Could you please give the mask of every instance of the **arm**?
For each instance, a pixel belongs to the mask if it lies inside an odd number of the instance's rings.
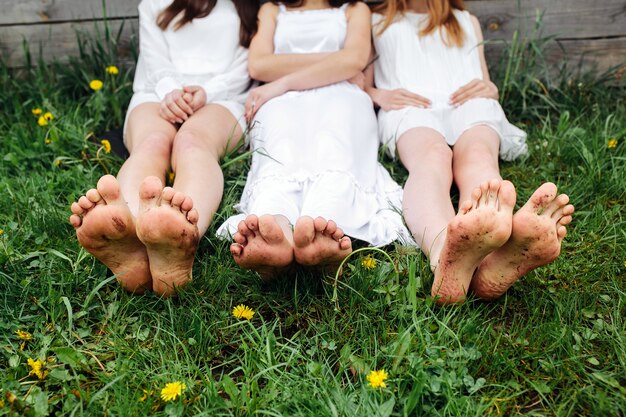
[[[154,91],[161,100],[165,99],[166,94],[175,89],[182,89],[182,83],[180,79],[180,75],[173,64],[170,59],[166,40],[161,29],[156,25],[156,19],[159,12],[156,8],[155,2],[143,0],[138,7],[140,24],[139,32],[140,40],[140,54],[146,68],[147,76],[146,85],[148,89]]]
[[[473,98],[490,98],[495,100],[499,100],[499,94],[497,86],[491,82],[484,54],[484,43],[479,21],[476,17],[472,15],[471,19],[478,44],[478,50],[482,75],[482,80],[475,79],[460,88],[450,96],[450,103],[454,106],[458,106]]]
[[[278,6],[272,3],[268,2],[261,7],[258,18],[259,22],[258,30],[253,38],[249,49],[248,70],[252,78],[264,82],[270,82],[296,71],[300,70],[320,61],[320,60],[329,55],[328,53],[292,54],[275,54],[273,40],[276,27],[276,18],[279,11]]]
[[[302,69],[284,76],[266,85],[251,90],[246,103],[246,115],[250,119],[256,110],[264,103],[270,99],[292,90],[305,90],[328,85],[350,79],[365,68],[370,52],[370,10],[364,3],[357,3],[348,9],[347,16],[348,20],[347,35],[342,49],[329,55],[321,60]]]

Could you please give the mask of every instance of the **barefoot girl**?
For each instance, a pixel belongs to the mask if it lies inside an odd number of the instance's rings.
[[[111,269],[126,290],[139,293],[151,288],[160,295],[171,295],[177,287],[190,281],[194,257],[199,239],[205,232],[220,202],[223,189],[223,179],[218,158],[236,145],[242,134],[245,94],[250,82],[247,70],[247,46],[256,27],[258,1],[244,0],[143,0],[139,6],[140,26],[140,54],[134,82],[134,94],[129,106],[125,128],[125,144],[131,154],[116,178],[106,175],[99,180],[96,188],[90,190],[73,205],[70,221],[75,228],[80,244]],[[169,168],[176,173],[173,188],[163,186]]]
[[[251,168],[238,210],[242,213],[232,217],[220,228],[219,233],[235,235],[231,250],[235,260],[241,267],[257,270],[265,280],[292,264],[336,266],[352,249],[350,236],[376,245],[383,245],[408,234],[396,209],[400,204],[401,190],[377,161],[377,128],[371,100],[361,88],[347,80],[354,78],[355,83],[368,61],[370,52],[370,11],[364,3],[353,1],[303,0],[265,3],[259,13],[259,28],[250,46],[249,69],[252,77],[268,83],[251,91],[246,102],[247,115],[254,118],[251,147],[254,151]]]
[[[463,301],[470,287],[479,297],[498,298],[518,279],[528,271],[552,261],[557,257],[574,209],[565,194],[557,195],[555,186],[549,182],[541,186],[522,209],[512,216],[516,195],[513,185],[499,176],[498,156],[510,161],[526,153],[525,134],[508,122],[498,102],[498,89],[490,80],[484,56],[479,20],[464,10],[463,0],[387,0],[375,9],[373,31],[377,59],[374,74],[376,88],[368,87],[367,91],[379,107],[379,130],[381,139],[393,157],[397,153],[410,174],[404,187],[403,210],[405,220],[415,239],[429,259],[435,276],[431,293],[443,304]],[[456,217],[449,193],[453,180],[459,189],[461,202]],[[371,85],[371,70],[367,75]]]

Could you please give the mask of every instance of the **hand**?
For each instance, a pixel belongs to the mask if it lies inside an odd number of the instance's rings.
[[[162,101],[160,105],[160,116],[171,123],[182,123],[187,120],[190,115],[193,114],[193,110],[185,100],[183,97],[183,90],[176,89],[168,93]]]
[[[250,90],[245,105],[245,117],[248,122],[250,122],[260,107],[266,102],[275,97],[282,95],[288,91],[282,79],[278,79],[278,80],[268,83]]]
[[[365,80],[365,75],[362,71],[356,74],[356,75],[349,79],[347,81],[359,87],[360,89],[365,90],[365,84],[366,78]]]
[[[183,88],[184,94],[184,99],[192,109],[194,112],[205,106],[207,102],[207,96],[205,90],[199,86],[196,85],[192,86],[187,86]]]
[[[474,98],[488,98],[498,100],[499,98],[498,87],[492,82],[478,79],[474,79],[465,85],[461,87],[450,96],[450,104],[457,107]]]
[[[374,101],[385,111],[394,110],[398,110],[408,106],[412,106],[420,108],[429,108],[431,105],[431,101],[424,97],[404,89],[386,90],[378,88],[376,96]]]

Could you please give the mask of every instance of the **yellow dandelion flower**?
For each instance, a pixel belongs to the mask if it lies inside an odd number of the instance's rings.
[[[119,72],[118,68],[116,66],[112,65],[111,66],[107,66],[105,69],[106,73],[113,75],[117,75]]]
[[[46,120],[44,116],[39,116],[37,121],[39,126],[47,126],[48,124],[48,120]]]
[[[384,381],[388,378],[388,373],[384,370],[376,370],[370,372],[367,376],[367,380],[369,385],[374,389],[381,388],[387,387]]]
[[[255,313],[251,308],[243,304],[241,304],[235,307],[234,306],[232,313],[235,318],[242,319],[251,320]]]
[[[21,330],[16,330],[16,334],[18,339],[25,341],[29,341],[33,339],[33,336],[29,332]]]
[[[163,401],[167,402],[175,400],[177,397],[181,396],[186,387],[187,386],[179,381],[176,381],[171,383],[167,383],[160,393],[160,397]]]
[[[43,118],[47,121],[52,121],[54,118],[53,114],[51,112],[47,112],[43,114]]]
[[[0,399],[0,408],[4,407],[5,404],[4,399]]]
[[[44,143],[48,145],[52,143],[52,140],[48,138],[47,137],[44,141]]]
[[[53,164],[55,167],[59,167],[61,164],[61,160],[59,159],[55,159],[53,163]]]
[[[169,172],[168,175],[168,182],[171,186],[174,182],[175,178],[175,172]]]
[[[612,138],[608,140],[607,145],[607,146],[609,149],[613,149],[617,147],[618,141],[616,138]]]
[[[29,375],[35,375],[41,380],[45,379],[48,373],[48,372],[42,369],[44,365],[43,361],[39,359],[35,360],[28,358],[27,363],[28,361],[28,364],[31,368]]]
[[[111,151],[111,145],[109,140],[105,139],[104,138],[101,142],[103,149],[106,154],[109,154]]]
[[[377,263],[376,259],[375,259],[370,256],[368,256],[364,258],[361,263],[364,268],[368,270],[376,269]]]
[[[101,80],[95,79],[89,83],[89,87],[93,90],[96,91],[100,90],[103,86],[103,82]]]
[[[40,108],[33,108],[31,111],[33,115],[38,116],[42,114],[43,110]]]
[[[2,229],[0,229],[0,235],[1,237],[4,233],[4,230]],[[625,265],[626,267],[626,264]]]

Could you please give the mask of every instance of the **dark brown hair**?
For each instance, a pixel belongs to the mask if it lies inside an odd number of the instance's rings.
[[[272,1],[272,3],[277,4],[282,3],[288,6],[293,7],[299,7],[303,5],[304,1],[305,0],[287,0],[285,1]],[[359,0],[328,0],[330,6],[334,8],[339,7],[346,3],[355,3]]]
[[[464,34],[460,25],[453,13],[453,9],[464,10],[464,0],[426,0],[428,12],[428,21],[425,27],[421,28],[419,32],[420,36],[428,35],[441,26],[445,27],[447,37],[443,38],[445,44],[451,44],[459,47],[463,45],[464,39]],[[382,34],[393,22],[398,13],[404,14],[408,9],[407,0],[386,0],[381,4],[373,7],[373,10],[384,15],[384,19],[381,24],[381,26],[377,31],[378,35]]]
[[[174,24],[174,30],[178,29],[190,22],[195,18],[202,18],[208,16],[216,5],[217,0],[174,0],[168,7],[161,12],[157,18],[157,24],[163,31],[173,22],[176,17],[180,15],[180,17]],[[245,47],[249,46],[252,36],[256,33],[257,27],[257,15],[260,5],[259,0],[232,0],[235,6],[241,22],[240,29],[240,44]]]

